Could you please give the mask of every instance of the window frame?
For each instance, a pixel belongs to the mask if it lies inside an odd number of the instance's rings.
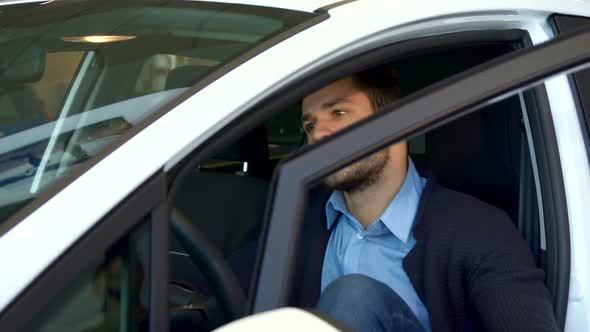
[[[378,114],[314,146],[281,161],[274,176],[272,205],[268,212],[263,255],[257,267],[256,284],[257,293],[253,303],[253,312],[259,312],[286,305],[291,282],[289,278],[292,274],[293,258],[292,253],[297,247],[299,230],[302,222],[305,192],[322,177],[349,163],[398,140],[422,133],[473,111],[477,107],[503,96],[521,92],[526,88],[545,79],[585,64],[590,58],[590,51],[580,46],[590,41],[590,31],[568,38],[561,38],[533,48],[515,52],[441,82],[383,110]],[[567,209],[559,158],[555,158],[548,169],[550,187],[556,196],[550,202],[556,210],[561,221],[566,221],[557,225],[558,249],[558,276],[561,287],[555,307],[558,323],[564,328],[568,298],[570,254],[569,227],[567,222]],[[545,111],[545,125],[550,124],[551,114]],[[558,152],[553,136],[553,144],[546,150]],[[427,105],[444,105],[433,109]]]
[[[88,266],[88,253],[100,253],[105,251],[147,218],[150,236],[150,255],[149,259],[150,289],[149,325],[150,331],[168,331],[168,275],[161,272],[162,266],[168,266],[168,217],[166,201],[166,179],[163,172],[159,172],[98,223],[74,245],[67,250],[10,303],[0,315],[0,330],[20,331],[36,315],[62,290]]]

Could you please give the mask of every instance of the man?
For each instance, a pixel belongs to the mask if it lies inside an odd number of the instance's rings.
[[[557,331],[549,293],[544,284],[544,272],[536,267],[527,245],[504,212],[468,196],[442,188],[434,180],[421,177],[408,156],[408,147],[404,140],[333,173],[324,183],[334,191],[325,206],[326,226],[331,232],[324,256],[321,279],[321,295],[317,309],[357,330],[368,331],[526,331]],[[398,78],[386,68],[377,68],[338,80],[303,99],[302,123],[309,143],[313,144],[371,115],[381,107],[399,98]]]

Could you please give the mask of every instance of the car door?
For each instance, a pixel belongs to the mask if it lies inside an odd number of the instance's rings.
[[[514,95],[522,95],[528,91],[541,88],[548,94],[547,103],[551,109],[546,109],[545,116],[549,116],[551,126],[543,126],[549,159],[541,161],[538,148],[534,147],[537,165],[548,168],[546,174],[554,195],[552,208],[561,225],[545,231],[557,233],[555,239],[563,249],[559,255],[558,299],[555,303],[556,316],[561,327],[569,331],[588,330],[589,324],[586,314],[588,303],[583,300],[589,286],[588,279],[586,240],[589,234],[586,220],[590,217],[582,202],[587,199],[590,178],[588,162],[574,157],[587,154],[581,127],[584,123],[577,115],[572,95],[568,95],[567,77],[562,74],[588,64],[590,53],[586,46],[590,40],[590,31],[570,38],[561,38],[536,48],[506,57],[438,85],[391,106],[372,118],[314,146],[281,161],[276,171],[273,183],[272,203],[264,236],[264,250],[256,279],[257,285],[252,307],[253,313],[289,305],[293,290],[295,271],[299,267],[296,253],[303,242],[302,228],[311,188],[327,175],[344,166],[399,140],[408,138],[440,126],[484,106]],[[572,265],[570,276],[570,260]]]

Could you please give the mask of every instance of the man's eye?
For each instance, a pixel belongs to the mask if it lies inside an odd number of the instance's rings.
[[[315,128],[315,123],[307,122],[309,123],[305,123],[303,126],[304,131],[309,132]]]
[[[345,115],[347,112],[348,111],[337,109],[333,111],[333,114],[339,116]]]

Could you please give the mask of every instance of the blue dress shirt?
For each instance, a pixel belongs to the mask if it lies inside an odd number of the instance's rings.
[[[431,331],[429,320],[428,311],[418,296],[403,268],[402,261],[416,243],[411,231],[422,192],[427,180],[419,176],[411,160],[409,160],[407,175],[398,193],[380,217],[376,220],[365,230],[358,220],[349,212],[342,192],[334,191],[326,204],[327,225],[329,230],[336,223],[328,243],[323,264],[321,287],[322,291],[333,281],[346,274],[363,274],[384,283],[394,290],[408,305],[427,331]]]

